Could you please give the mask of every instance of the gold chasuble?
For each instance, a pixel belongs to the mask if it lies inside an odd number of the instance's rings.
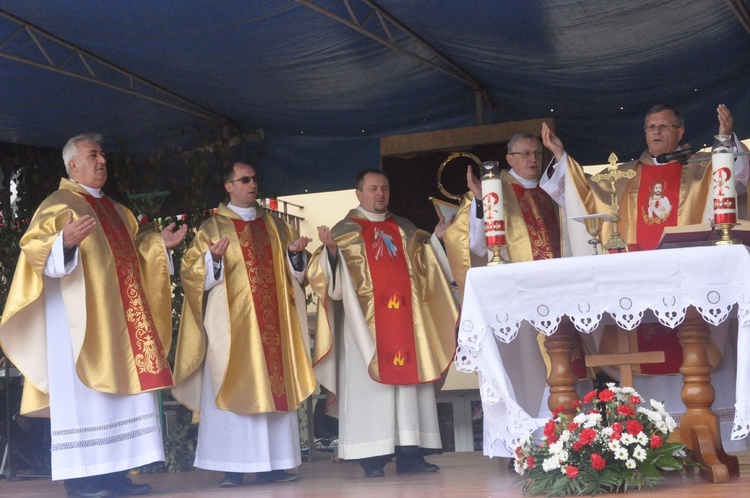
[[[369,376],[377,382],[394,385],[411,385],[436,381],[447,369],[455,354],[457,309],[449,284],[430,245],[430,234],[418,229],[408,220],[388,213],[384,222],[372,222],[356,209],[350,211],[345,219],[335,225],[331,232],[336,240],[340,253],[352,279],[358,303],[370,334],[376,346],[368,367]],[[332,311],[328,297],[328,284],[321,268],[320,258],[328,257],[323,245],[314,254],[308,267],[308,279],[318,299],[318,313],[313,358],[314,365],[335,358],[334,339],[329,315]],[[327,385],[333,392],[336,385]]]
[[[677,163],[655,165],[647,149],[637,161],[631,161],[618,166],[621,171],[634,170],[636,174],[632,179],[623,179],[616,183],[620,217],[619,230],[630,251],[656,249],[665,227],[695,224],[708,221],[704,219],[711,182],[711,169],[709,161],[697,162],[681,165]],[[682,363],[682,350],[675,331],[658,323],[649,323],[638,326],[638,351],[665,351],[665,362],[635,366],[634,371],[641,374],[654,375],[677,374]],[[611,196],[608,183],[598,183],[591,181],[583,174],[583,169],[569,156],[568,173],[577,191],[565,195],[577,195],[587,213],[610,213]],[[599,348],[601,354],[617,352],[617,340],[612,327],[606,327]],[[709,346],[709,359],[716,368],[721,362],[721,353],[712,341]],[[602,232],[602,240],[606,242],[612,235],[612,223],[605,223]]]
[[[182,260],[181,276],[185,293],[175,363],[175,387],[172,391],[174,397],[196,412],[200,411],[205,358],[209,357],[210,378],[204,381],[213,383],[217,408],[241,414],[294,411],[315,390],[315,383],[307,341],[302,332],[301,321],[306,320],[304,291],[290,272],[286,247],[297,238],[292,227],[258,208],[259,217],[247,223],[222,203],[214,216],[204,222]],[[223,280],[205,292],[205,257],[210,244],[222,237],[228,237],[230,242],[222,261],[224,268]]]
[[[681,165],[674,163],[663,165],[655,165],[647,149],[638,160],[619,165],[621,171],[634,170],[636,174],[632,179],[623,179],[616,183],[620,217],[619,230],[630,250],[656,249],[664,227],[688,225],[706,222],[704,218],[711,182],[710,162],[698,162]],[[597,183],[590,181],[584,174],[582,168],[569,156],[568,173],[577,191],[566,195],[577,195],[587,213],[610,213],[611,196],[608,182]],[[601,239],[606,242],[612,235],[612,223],[604,223]]]
[[[506,221],[506,236],[510,262],[517,262],[562,257],[562,236],[560,212],[556,204],[542,188],[525,189],[506,169],[501,174],[503,199]],[[473,193],[467,192],[464,196],[455,219],[448,228],[443,238],[452,274],[459,289],[459,296],[463,296],[466,274],[471,267],[487,265],[487,258],[474,255],[470,252],[469,233],[469,217],[472,209],[476,209]]]
[[[88,388],[105,393],[133,394],[172,386],[172,380],[165,354],[171,343],[171,291],[166,251],[160,234],[150,233],[136,238],[138,224],[131,212],[120,204],[107,198],[94,199],[80,185],[62,178],[59,188],[40,205],[20,243],[21,253],[0,326],[0,341],[6,354],[25,376],[22,414],[42,414],[48,403],[48,377],[46,357],[46,326],[44,306],[44,268],[53,244],[63,228],[69,212],[73,213],[74,220],[89,214],[97,223],[96,229],[78,247],[80,261],[72,273],[59,279],[68,319],[78,377]]]
[[[562,257],[563,238],[561,216],[558,206],[546,192],[539,187],[526,188],[505,169],[501,173],[503,199],[506,221],[506,235],[508,255],[511,262],[519,262],[557,258]],[[472,209],[476,209],[473,193],[467,192],[463,198],[457,214],[443,238],[452,274],[459,288],[459,294],[462,298],[468,268],[487,265],[487,258],[471,254],[469,239],[469,217]],[[584,359],[584,347],[577,333],[573,337],[571,363],[574,373],[580,380],[588,377]],[[550,363],[544,347],[539,347],[549,371]],[[543,341],[544,337],[541,333],[538,340]]]

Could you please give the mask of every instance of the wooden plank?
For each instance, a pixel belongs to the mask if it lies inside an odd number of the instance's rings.
[[[540,136],[542,123],[547,122],[554,132],[554,119],[546,118],[478,126],[391,136],[381,138],[381,157],[407,155],[430,151],[437,151],[459,149],[483,144],[506,143],[515,134],[521,132],[529,132]]]

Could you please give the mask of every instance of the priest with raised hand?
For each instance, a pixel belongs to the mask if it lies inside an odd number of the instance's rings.
[[[303,290],[309,238],[297,236],[293,227],[259,207],[256,202],[259,184],[255,168],[245,162],[236,162],[226,172],[224,185],[231,201],[220,204],[214,215],[203,223],[183,258],[181,274],[185,294],[175,361],[175,386],[172,395],[200,415],[195,467],[224,472],[220,487],[235,487],[244,484],[244,473],[256,472],[256,482],[278,482],[296,480],[299,474],[285,471],[301,464],[297,409],[316,387],[310,357],[305,296]]]
[[[645,115],[644,130],[647,148],[639,158],[617,166],[621,172],[634,171],[632,178],[617,180],[615,188],[619,206],[619,231],[629,250],[649,250],[657,247],[665,227],[706,223],[714,218],[711,198],[712,169],[709,156],[704,161],[692,161],[680,164],[691,157],[692,149],[679,146],[686,128],[682,113],[676,107],[660,104],[652,107]],[[542,142],[556,157],[542,177],[541,186],[564,208],[569,216],[603,213],[610,214],[612,198],[609,182],[596,183],[565,150],[561,140],[543,123]],[[638,329],[638,351],[665,351],[665,363],[635,365],[635,387],[641,394],[666,401],[673,415],[685,409],[680,398],[681,378],[668,375],[678,374],[682,361],[682,350],[675,332],[659,323],[642,323]],[[711,326],[713,340],[708,351],[709,360],[715,369],[712,375],[716,385],[734,386],[736,352],[730,350],[734,341],[728,340],[729,326],[728,320],[717,327]],[[718,135],[731,135],[735,153],[746,149],[733,132],[733,117],[726,105],[717,106]],[[583,224],[570,223],[570,241],[573,255],[588,255],[590,250]],[[737,156],[734,165],[737,193],[745,193],[750,171],[748,156]],[[614,331],[605,326],[604,333],[597,332],[600,353],[616,353],[616,339]],[[734,389],[717,389],[714,409],[732,410],[734,405]],[[723,444],[730,450],[745,450],[744,445],[725,439]],[[612,233],[612,223],[604,223],[601,240],[607,241]],[[726,435],[731,433],[731,422],[721,431]]]
[[[51,417],[52,480],[62,480],[69,497],[100,498],[117,495],[141,495],[150,491],[150,485],[133,483],[125,474],[128,469],[164,459],[159,411],[154,392],[172,386],[172,377],[167,359],[172,334],[170,272],[173,265],[168,250],[183,241],[188,227],[175,228],[173,223],[159,233],[138,234],[138,223],[130,210],[101,192],[107,178],[107,164],[100,134],[88,133],[71,138],[62,151],[68,178],[40,205],[20,243],[21,253],[0,325],[1,348],[25,376],[21,415]]]
[[[435,400],[435,384],[446,371],[454,355],[457,310],[450,286],[437,259],[433,244],[439,242],[407,220],[388,211],[390,191],[388,178],[379,170],[372,169],[359,172],[355,181],[355,192],[360,205],[332,228],[317,227],[322,245],[313,255],[308,271],[310,283],[318,299],[318,313],[313,357],[317,380],[331,392],[329,414],[339,418],[338,456],[346,460],[358,460],[369,478],[384,476],[384,467],[395,455],[397,472],[436,472],[439,466],[426,462],[423,456],[441,451],[442,447]],[[441,220],[435,230],[438,237],[444,234],[448,222]]]
[[[645,114],[644,127],[647,148],[639,158],[619,165],[620,171],[634,170],[635,174],[632,178],[618,181],[616,185],[620,216],[619,231],[630,250],[649,250],[657,247],[665,227],[704,223],[713,218],[713,205],[711,201],[711,173],[710,160],[682,164],[677,160],[670,160],[670,155],[679,149],[685,130],[684,116],[675,106],[655,105]],[[591,181],[577,162],[566,153],[562,143],[545,122],[542,129],[543,144],[555,155],[555,163],[551,165],[543,176],[540,184],[567,212],[569,216],[600,213],[609,214],[612,200],[609,185]],[[732,135],[735,151],[746,149],[732,132],[733,117],[726,105],[720,104],[717,108],[720,135]],[[590,254],[585,229],[582,224],[571,224],[570,240],[574,256]],[[734,165],[738,193],[744,193],[750,173],[750,163],[747,156],[737,156]],[[667,198],[671,209],[668,213],[654,204],[652,198],[656,189],[660,191],[658,196]],[[611,223],[605,223],[601,239],[607,241],[612,232]]]

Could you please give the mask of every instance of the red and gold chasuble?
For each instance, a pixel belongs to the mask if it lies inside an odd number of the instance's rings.
[[[249,282],[262,343],[268,377],[275,408],[279,411],[289,411],[283,365],[281,329],[278,314],[279,307],[271,243],[265,223],[262,218],[247,222],[240,219],[232,219],[240,244]],[[246,361],[243,357],[236,361]]]
[[[529,189],[525,188],[521,184],[511,183],[527,228],[533,256],[533,260],[549,259],[561,257],[560,236],[560,229],[557,212],[554,203],[547,193],[538,187]]]
[[[394,385],[411,385],[420,383],[419,379],[414,331],[410,275],[403,249],[403,243],[398,225],[392,216],[381,222],[350,218],[360,225],[365,247],[373,291],[375,335],[378,362],[379,382]]]
[[[84,198],[90,204],[97,216],[109,244],[116,265],[121,299],[125,316],[133,358],[142,390],[146,391],[171,386],[173,382],[166,355],[156,329],[142,283],[138,256],[126,227],[111,201],[107,197],[98,198],[84,194]]]
[[[640,181],[638,192],[638,212],[636,228],[636,249],[643,250],[655,249],[658,245],[665,227],[677,225],[682,169],[682,165],[676,162],[663,165],[642,165]]]

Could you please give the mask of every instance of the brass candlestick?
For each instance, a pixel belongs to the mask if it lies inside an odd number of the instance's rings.
[[[737,225],[736,223],[729,223],[715,224],[712,222],[711,224],[712,230],[721,231],[721,237],[715,241],[713,245],[732,245],[742,243],[738,240],[733,238],[731,234],[731,229]]]
[[[619,205],[617,197],[616,185],[616,181],[623,178],[632,179],[636,174],[635,170],[619,171],[617,163],[618,157],[612,152],[609,157],[609,165],[607,169],[607,173],[598,173],[592,176],[592,180],[596,182],[607,181],[610,183],[611,198],[611,210],[612,214],[611,221],[613,224],[613,234],[604,246],[606,250],[611,251],[615,250],[619,252],[627,251],[628,247],[626,242],[622,238],[618,226],[621,220],[619,216]]]

